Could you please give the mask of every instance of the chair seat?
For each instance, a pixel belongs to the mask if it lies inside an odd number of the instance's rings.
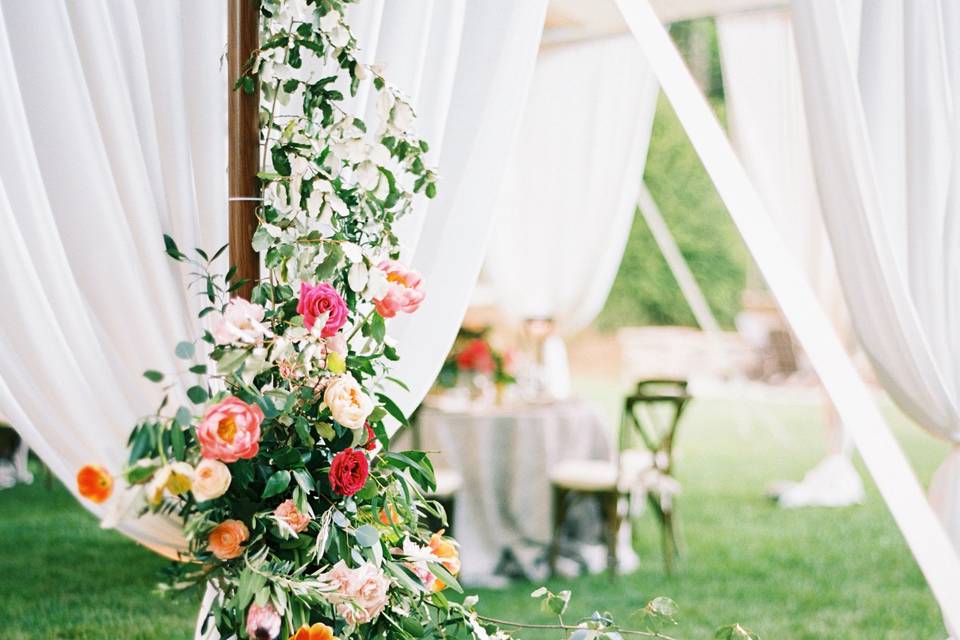
[[[440,468],[435,469],[436,489],[429,496],[440,498],[446,498],[452,496],[459,491],[463,483],[463,479],[460,473],[452,469]]]
[[[618,487],[618,466],[616,462],[601,460],[567,460],[556,465],[550,474],[551,483],[562,488],[576,491],[591,492],[611,491]],[[653,467],[653,457],[648,451],[636,449],[623,451],[620,457],[620,467],[619,480],[620,490],[625,491],[634,486],[643,473]]]

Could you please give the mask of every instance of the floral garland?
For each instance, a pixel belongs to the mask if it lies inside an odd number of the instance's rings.
[[[207,621],[225,638],[324,640],[355,638],[509,638],[491,620],[476,613],[474,597],[457,603],[444,596],[446,589],[457,591],[460,562],[456,541],[426,527],[428,516],[445,523],[443,509],[428,497],[435,484],[433,467],[423,451],[389,452],[386,419],[407,420],[388,392],[391,385],[404,385],[387,374],[399,354],[386,336],[386,319],[417,310],[425,296],[421,277],[401,264],[393,223],[411,210],[416,194],[436,195],[436,174],[423,163],[429,145],[412,135],[415,114],[406,99],[376,68],[357,61],[357,41],[343,17],[348,0],[261,0],[262,42],[237,88],[261,88],[264,147],[263,199],[253,245],[263,255],[268,277],[256,283],[251,302],[229,295],[241,285],[232,269],[222,276],[209,270],[226,246],[210,256],[200,249],[189,255],[165,236],[167,255],[193,268],[194,283],[210,304],[199,313],[209,325],[200,342],[211,363],[188,366],[198,382],[186,390],[188,404],[175,408],[175,388],[184,375],[148,370],[144,375],[168,391],[158,410],[135,427],[129,439],[130,457],[122,476],[144,512],[179,516],[190,548],[169,571],[164,588],[174,592],[213,584],[218,592]],[[88,465],[77,474],[78,493],[97,503],[109,500],[115,480],[102,466]],[[344,105],[366,84],[376,92],[379,121],[374,133]],[[573,625],[554,625],[579,637],[620,637],[610,616],[596,614]],[[562,615],[570,595],[537,590],[546,610]],[[672,620],[669,600],[657,599],[644,610],[657,620]],[[279,118],[275,106],[300,99],[303,115]],[[184,361],[194,361],[198,344],[181,341],[174,351]],[[304,67],[326,71],[315,78]],[[621,632],[657,637],[659,632]]]

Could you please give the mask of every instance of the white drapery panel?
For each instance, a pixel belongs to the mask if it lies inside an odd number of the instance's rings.
[[[847,346],[853,348],[851,330],[820,209],[819,197],[811,159],[800,77],[789,10],[785,8],[719,16],[716,20],[723,69],[727,119],[732,140],[744,165],[782,236],[790,239],[789,248],[806,273],[820,302]],[[798,484],[793,486],[780,497],[780,504],[792,506],[852,504],[863,500],[864,489],[850,460],[852,444],[835,412],[829,406],[826,417],[828,457]]]
[[[956,101],[960,94],[960,43],[955,36],[960,30],[960,8],[954,3],[863,3],[858,41],[850,36],[857,31],[836,3],[797,1],[794,6],[796,35],[816,170],[824,213],[845,295],[858,336],[885,388],[900,406],[923,427],[956,447],[932,480],[930,496],[956,547],[960,548],[960,392],[960,160],[960,113]]]
[[[632,34],[544,48],[539,54],[517,144],[508,160],[506,178],[497,201],[495,227],[485,260],[484,274],[497,305],[515,320],[533,317],[554,317],[561,332],[570,334],[586,326],[601,310],[617,272],[632,223],[645,162],[659,87]],[[586,222],[592,232],[583,232]]]
[[[221,245],[225,237],[226,80],[218,65],[225,36],[224,3],[129,3],[40,1],[0,3],[0,65],[8,79],[0,97],[0,135],[7,145],[0,159],[0,219],[7,236],[0,258],[0,288],[4,293],[4,311],[0,316],[0,410],[71,490],[76,472],[84,463],[100,463],[117,473],[126,459],[125,440],[137,418],[154,410],[160,399],[158,388],[140,377],[144,369],[182,370],[171,352],[173,343],[196,335],[191,317],[199,307],[181,285],[182,270],[164,257],[161,232],[172,233],[185,247]],[[156,517],[123,524],[124,533],[169,554],[182,540],[177,526]]]
[[[807,280],[782,239],[720,125],[653,10],[649,0],[615,0],[630,27],[643,48],[646,56],[746,243],[853,438],[879,490],[943,610],[949,625],[960,626],[960,559],[930,507],[909,464],[863,382],[858,375]]]
[[[138,417],[156,409],[160,390],[139,375],[144,369],[183,370],[171,351],[177,341],[195,337],[195,313],[200,303],[183,289],[184,273],[164,255],[161,232],[171,233],[182,247],[218,247],[226,238],[226,79],[220,63],[225,41],[226,6],[223,2],[136,3],[2,0],[0,7],[0,68],[8,69],[9,89],[0,93],[0,131],[9,151],[0,157],[0,219],[9,236],[0,258],[0,286],[6,294],[0,330],[0,409],[69,488],[79,467],[93,461],[118,472],[126,459],[125,440]],[[413,96],[424,136],[434,143],[434,158],[443,168],[441,196],[430,205],[431,219],[407,225],[402,238],[431,285],[432,304],[420,310],[413,323],[391,327],[408,359],[399,375],[413,383],[403,405],[411,411],[431,383],[455,333],[480,263],[492,206],[484,206],[487,185],[498,183],[496,155],[509,146],[522,105],[542,26],[545,0],[514,7],[508,1],[477,3],[420,0],[401,5],[382,1],[359,4],[351,17],[369,60],[385,64],[401,89]],[[120,530],[168,555],[183,542],[177,527],[159,518],[122,522]],[[464,237],[472,238],[469,251],[458,249]]]
[[[412,257],[411,265],[424,276],[427,296],[416,314],[394,318],[388,325],[388,333],[399,342],[400,359],[391,374],[408,384],[410,391],[396,390],[392,395],[407,414],[413,411],[430,388],[455,338],[475,284],[491,232],[495,201],[507,169],[504,159],[510,153],[518,131],[541,36],[547,4],[546,0],[488,0],[466,3],[465,22],[443,144],[434,158],[440,169],[439,194],[421,221],[402,236]]]

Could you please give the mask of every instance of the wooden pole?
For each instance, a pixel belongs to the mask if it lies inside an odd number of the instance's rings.
[[[229,212],[229,256],[231,265],[236,267],[235,281],[242,279],[249,281],[234,293],[249,300],[254,285],[259,278],[259,255],[252,249],[252,238],[257,225],[256,212],[257,203],[254,199],[259,197],[258,166],[260,137],[259,120],[259,91],[256,85],[252,95],[234,87],[258,45],[258,0],[228,0],[228,164]]]

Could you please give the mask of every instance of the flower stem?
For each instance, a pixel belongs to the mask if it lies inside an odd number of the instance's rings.
[[[582,629],[584,627],[556,624],[544,624],[522,623],[499,619],[478,614],[476,618],[495,625],[517,628],[534,629],[547,629],[569,631],[574,631]],[[676,640],[672,637],[656,632],[623,629],[616,627],[606,627],[604,631],[649,638],[657,638],[663,640]]]

